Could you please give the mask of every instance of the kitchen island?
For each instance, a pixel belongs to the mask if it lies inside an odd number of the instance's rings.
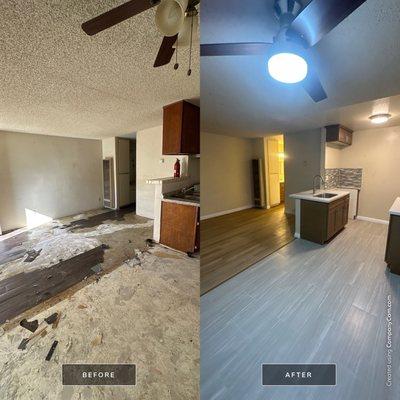
[[[300,238],[321,244],[325,243],[342,230],[347,223],[348,219],[350,192],[345,190],[336,190],[330,189],[328,190],[317,190],[314,194],[312,190],[293,194],[289,196],[295,199],[295,237]]]
[[[390,216],[388,233],[385,260],[391,272],[400,275],[400,197],[398,197],[393,204],[389,211]]]

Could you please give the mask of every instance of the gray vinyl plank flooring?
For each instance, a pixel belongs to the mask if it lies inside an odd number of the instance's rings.
[[[207,400],[377,400],[400,400],[400,277],[388,272],[384,260],[387,226],[363,221],[351,221],[345,230],[327,245],[321,246],[302,240],[296,240],[203,296],[201,300],[201,400]],[[333,387],[262,387],[261,382],[261,363],[336,363],[338,383]],[[392,301],[393,325],[393,385],[389,389],[386,385],[386,341],[387,325],[386,318],[387,298],[390,294]]]

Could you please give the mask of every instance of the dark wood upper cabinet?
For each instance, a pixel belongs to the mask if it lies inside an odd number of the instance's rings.
[[[353,131],[350,129],[341,125],[330,125],[325,127],[326,129],[326,142],[335,144],[339,146],[348,146],[352,144],[352,139]]]
[[[179,102],[168,105],[163,108],[163,155],[169,155],[192,154],[200,154],[200,108],[186,101],[179,101]]]

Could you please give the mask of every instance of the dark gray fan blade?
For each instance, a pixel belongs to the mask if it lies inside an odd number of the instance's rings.
[[[175,51],[173,47],[177,39],[178,35],[175,35],[170,37],[164,36],[163,40],[154,63],[154,67],[157,67],[165,65],[169,63]]]
[[[327,95],[321,83],[317,74],[314,69],[309,69],[307,76],[301,83],[303,87],[310,96],[314,101],[315,102],[319,102],[327,98]]]
[[[145,0],[132,0],[119,6],[96,17],[82,24],[82,29],[89,35],[93,35],[97,33],[113,26],[131,17],[149,9],[159,3],[159,1]]]
[[[201,44],[200,47],[201,56],[232,56],[255,55],[263,55],[267,53],[271,44],[272,43],[258,42],[249,42],[247,43],[232,43],[210,44]]]
[[[288,32],[289,37],[295,35],[296,33],[302,36],[306,41],[309,47],[314,45],[325,35],[338,25],[367,0],[312,0],[294,20]]]

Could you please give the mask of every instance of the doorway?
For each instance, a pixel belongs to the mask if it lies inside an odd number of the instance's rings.
[[[117,138],[116,148],[117,150],[117,174],[118,208],[120,208],[134,205],[136,202],[136,140],[128,138]]]
[[[268,201],[267,202],[268,208],[284,204],[285,198],[285,182],[284,165],[285,161],[284,150],[284,134],[266,137],[264,140],[265,152],[265,168],[267,172],[265,175],[266,179],[267,197]]]

